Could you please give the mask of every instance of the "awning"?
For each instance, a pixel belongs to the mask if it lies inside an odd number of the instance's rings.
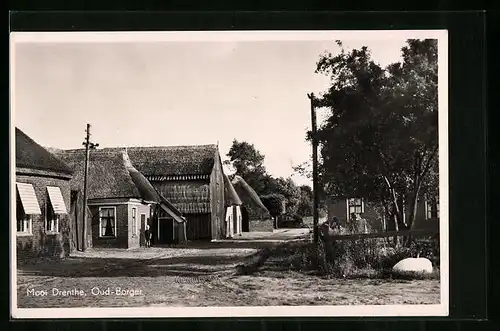
[[[36,214],[40,216],[41,212],[35,192],[32,184],[24,183],[16,183],[16,184],[23,207],[25,214]]]
[[[67,214],[67,211],[62,194],[59,187],[57,187],[47,186],[47,190],[49,195],[49,198],[55,214]]]

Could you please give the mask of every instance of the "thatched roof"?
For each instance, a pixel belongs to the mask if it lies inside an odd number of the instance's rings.
[[[209,182],[193,181],[162,181],[160,182],[152,182],[152,184],[159,193],[168,200],[179,210],[183,213],[189,214],[210,213],[211,211],[210,194]]]
[[[260,199],[258,195],[250,185],[241,177],[236,175],[232,181],[232,183],[238,195],[241,199],[243,203],[242,204],[243,206],[247,205],[253,209],[257,212],[257,210],[261,213],[268,214],[269,212]]]
[[[15,127],[16,161],[16,167],[33,169],[51,171],[68,175],[72,174],[70,167],[63,162],[45,148],[41,146],[19,129]]]
[[[141,173],[147,177],[154,176],[177,176],[188,175],[193,176],[210,175],[212,171],[216,156],[218,158],[217,145],[195,145],[191,146],[173,146],[151,147],[127,147],[128,154],[132,163]],[[122,150],[121,148],[104,148],[103,151],[111,151]]]
[[[226,174],[223,175],[224,179],[224,196],[226,208],[227,206],[238,205],[242,205],[242,202],[237,193],[234,187]]]
[[[138,171],[131,168],[124,157],[124,150],[112,152],[107,152],[99,150],[90,151],[88,179],[88,199],[116,198],[139,198],[157,202],[159,199],[147,184],[147,181]],[[83,190],[85,159],[85,150],[79,149],[77,150],[60,150],[56,155],[69,165],[74,172],[74,176],[70,182],[73,189]]]
[[[132,180],[140,194],[141,198],[148,201],[159,203],[161,199],[158,193],[151,184],[132,164],[126,151],[122,155],[124,162],[124,164],[127,169]]]

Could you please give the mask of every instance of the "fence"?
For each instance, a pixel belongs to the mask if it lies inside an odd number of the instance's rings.
[[[337,241],[340,240],[357,240],[375,238],[401,237],[414,237],[433,236],[438,235],[440,231],[432,230],[405,230],[401,231],[392,231],[373,233],[352,234],[338,235],[329,235],[327,239]]]

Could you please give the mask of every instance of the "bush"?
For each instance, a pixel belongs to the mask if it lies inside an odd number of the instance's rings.
[[[317,244],[309,243],[293,248],[282,248],[278,254],[285,268],[297,271],[314,271],[324,275],[341,278],[380,278],[403,279],[418,279],[439,278],[439,269],[438,264],[434,264],[434,271],[431,275],[415,273],[402,273],[393,271],[392,268],[396,263],[405,258],[418,256],[418,252],[425,252],[424,248],[432,245],[426,240],[417,240],[411,247],[391,246],[382,238],[349,241],[347,240],[328,243],[321,241]],[[425,257],[433,261],[434,251],[429,250],[427,254],[419,254],[420,257]]]
[[[293,213],[287,213],[278,217],[278,227],[285,228],[294,228],[305,227],[305,225],[303,221],[303,219],[300,215]]]
[[[264,205],[268,210],[270,213],[272,217],[276,217],[284,213],[285,211],[285,207],[286,199],[283,195],[279,194],[270,194],[268,195],[260,196],[260,199]]]

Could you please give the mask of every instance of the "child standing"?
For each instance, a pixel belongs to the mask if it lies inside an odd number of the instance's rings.
[[[145,243],[147,248],[151,247],[152,231],[151,233],[150,227],[151,226],[147,225],[145,227],[145,233],[144,231],[145,239]]]

